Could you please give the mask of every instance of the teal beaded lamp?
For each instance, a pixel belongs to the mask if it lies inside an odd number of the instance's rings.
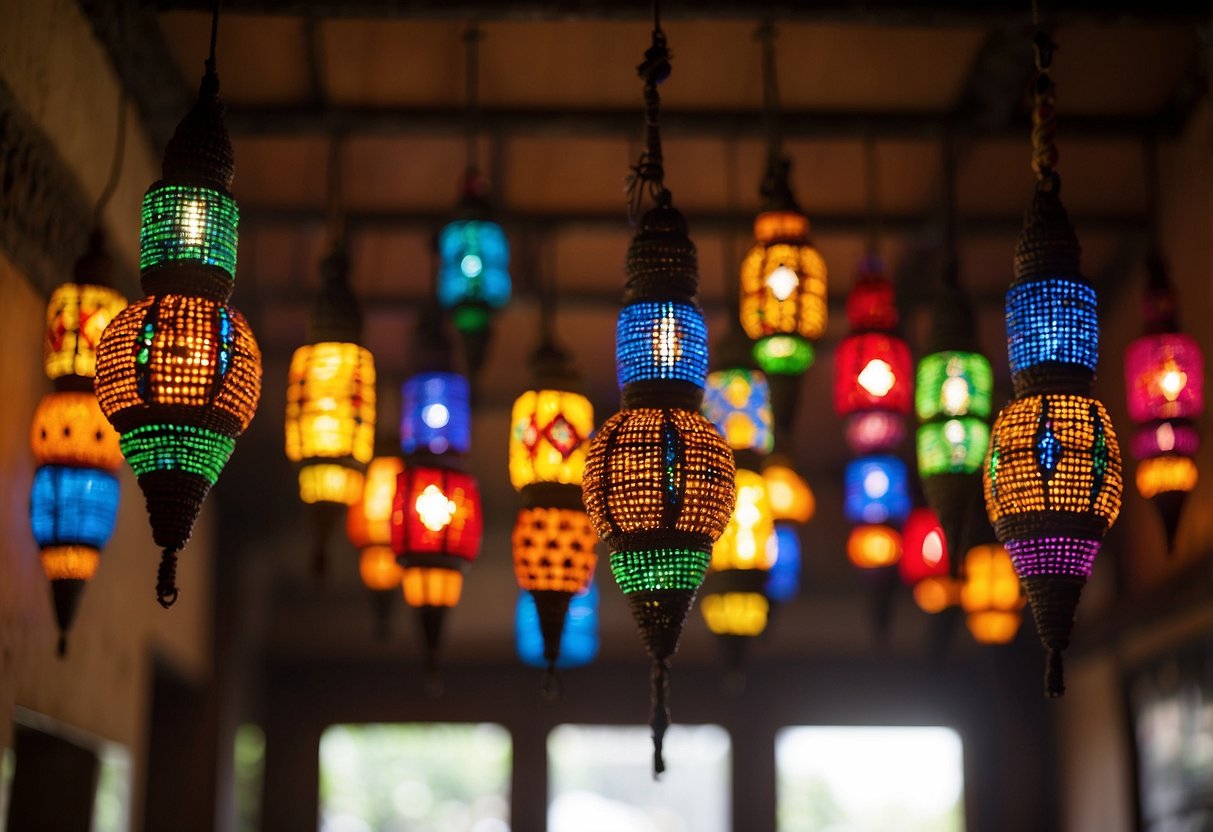
[[[731,450],[712,424],[700,412],[708,360],[707,331],[695,296],[698,284],[696,252],[683,217],[673,206],[670,192],[664,187],[660,139],[657,126],[659,104],[656,86],[669,75],[669,58],[664,33],[655,25],[652,45],[639,69],[646,97],[646,149],[632,184],[636,201],[649,192],[657,204],[643,215],[627,256],[628,280],[617,333],[617,363],[623,408],[604,423],[591,442],[583,478],[583,500],[595,532],[609,544],[611,573],[627,598],[652,663],[654,772],[663,772],[662,741],[670,719],[667,703],[669,661],[676,650],[684,622],[708,567],[713,542],[723,533],[735,501],[735,466]]]
[[[145,495],[155,542],[163,551],[157,585],[157,599],[167,609],[179,594],[175,582],[176,554],[186,545],[202,503],[234,449],[235,440],[249,425],[260,397],[261,355],[250,328],[238,311],[227,304],[235,277],[238,210],[229,190],[235,170],[231,144],[224,124],[212,51],[195,105],[180,123],[164,154],[162,179],[151,187],[144,198],[141,238],[141,283],[147,296],[124,309],[106,328],[98,347],[95,389],[101,408],[120,435],[120,446]]]

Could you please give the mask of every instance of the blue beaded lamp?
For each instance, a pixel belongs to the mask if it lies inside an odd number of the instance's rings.
[[[239,312],[227,304],[235,282],[238,211],[230,190],[234,174],[233,150],[223,119],[213,49],[217,6],[212,28],[212,48],[196,104],[184,118],[165,149],[162,179],[151,186],[144,199],[141,238],[141,282],[147,297],[128,306],[105,330],[98,349],[95,389],[102,409],[121,436],[121,448],[145,495],[155,542],[163,549],[156,590],[159,603],[167,609],[179,594],[175,582],[176,556],[188,540],[203,500],[233,451],[236,438],[248,427],[257,407],[261,386],[261,355],[250,328]]]
[[[643,215],[629,249],[626,267],[628,278],[618,330],[617,351],[622,409],[603,424],[592,441],[586,461],[583,485],[584,505],[597,534],[609,544],[611,573],[626,596],[652,662],[654,773],[663,772],[662,742],[669,719],[667,700],[669,660],[676,651],[683,624],[707,569],[713,542],[722,534],[733,509],[735,467],[732,452],[711,423],[700,414],[707,363],[708,343],[696,297],[698,281],[696,252],[683,217],[672,205],[672,196],[664,186],[657,85],[670,75],[669,54],[664,33],[655,25],[651,45],[638,71],[643,80],[646,105],[646,147],[631,184],[634,204],[649,194],[656,204]]]
[[[586,589],[572,596],[562,623],[562,634],[558,656],[554,666],[561,669],[581,667],[592,663],[597,656],[599,648],[598,614],[599,591],[596,583],[591,582]],[[541,619],[533,593],[520,590],[516,608],[515,627],[515,642],[517,655],[523,663],[536,668],[547,668],[551,663],[545,648],[545,640],[541,628]]]
[[[1064,694],[1062,652],[1067,648],[1079,598],[1104,535],[1118,515],[1123,487],[1120,452],[1112,425],[1101,403],[1089,395],[1098,356],[1098,326],[1095,289],[1081,274],[1079,243],[1060,199],[1061,180],[1056,171],[1054,89],[1049,73],[1054,45],[1045,33],[1036,34],[1038,74],[1033,115],[1033,165],[1038,181],[1014,257],[1015,277],[1007,294],[1008,347],[1015,397],[997,417],[983,474],[987,513],[1010,556],[1030,602],[1041,641],[1047,652],[1045,691],[1050,698]]]

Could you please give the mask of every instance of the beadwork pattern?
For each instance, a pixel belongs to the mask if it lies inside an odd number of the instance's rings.
[[[900,459],[890,456],[870,456],[853,460],[848,463],[844,476],[844,514],[848,522],[868,524],[901,523],[910,512],[911,504],[906,466]]]
[[[906,342],[899,337],[881,332],[867,332],[847,336],[839,345],[836,355],[836,369],[834,395],[835,410],[841,417],[863,411],[880,410],[900,414],[909,414],[912,402],[912,374],[910,353]]]
[[[974,474],[980,470],[988,449],[991,428],[984,422],[976,418],[964,417],[925,424],[918,429],[916,446],[919,474],[924,477],[947,473]]]
[[[1085,578],[1089,576],[1100,547],[1100,540],[1079,539],[1064,537],[1035,537],[1006,540],[1005,545],[1020,578],[1038,576],[1072,576]]]
[[[769,453],[774,443],[773,419],[771,410],[769,385],[761,372],[745,369],[729,369],[712,372],[707,377],[702,412],[724,437],[732,450],[752,450],[762,454]]]
[[[915,408],[919,419],[924,421],[961,416],[987,417],[991,414],[993,383],[993,375],[990,363],[983,354],[973,352],[953,350],[933,353],[923,358],[917,368],[915,387]]]
[[[239,211],[235,200],[230,196],[212,188],[189,185],[163,183],[152,187],[143,198],[140,243],[140,267],[143,272],[180,262],[192,262],[218,269],[234,280],[237,260]]]
[[[44,396],[37,406],[31,425],[30,442],[36,464],[51,464],[98,468],[112,472],[120,467],[123,460],[117,433],[105,418],[92,391],[55,391]]]
[[[590,583],[597,561],[595,549],[597,538],[585,512],[567,509],[536,507],[522,509],[518,514],[512,538],[514,569],[519,588],[528,590],[570,592],[575,593],[584,590]]]
[[[472,562],[479,553],[483,524],[482,508],[477,482],[473,476],[464,472],[440,467],[408,464],[399,475],[393,503],[392,548],[406,560],[411,557],[431,555],[447,556]]]
[[[205,428],[191,425],[166,423],[143,425],[132,429],[121,436],[120,445],[128,463],[138,477],[156,471],[182,471],[202,477],[211,485],[215,483],[234,449],[235,442],[233,438]]]
[[[553,389],[527,390],[513,403],[509,444],[509,468],[511,483],[516,490],[540,482],[580,486],[593,427],[593,407],[588,398],[578,393]]]
[[[711,556],[706,552],[694,549],[674,548],[653,548],[636,551],[613,551],[610,556],[610,566],[615,579],[622,591],[626,594],[643,591],[683,590],[694,591],[702,584]]]
[[[1047,278],[1016,282],[1009,288],[1006,298],[1006,323],[1010,366],[1013,377],[1029,368],[1048,362],[1079,365],[1094,373],[1098,360],[1098,316],[1096,294],[1092,285],[1083,279]]]
[[[295,352],[289,369],[285,427],[286,456],[293,462],[306,465],[319,462],[337,463],[359,470],[370,461],[373,451],[376,415],[375,368],[373,356],[364,346],[345,342],[322,342],[301,346]]]
[[[618,318],[616,348],[618,385],[621,389],[630,383],[658,380],[673,380],[687,382],[700,387],[704,387],[708,366],[708,338],[706,325],[701,310],[692,304],[672,301],[644,301],[624,305]]]
[[[740,273],[740,320],[748,336],[754,340],[778,334],[798,336],[808,340],[817,340],[824,333],[828,312],[827,286],[828,272],[824,260],[808,240],[808,221],[803,214],[791,211],[773,211],[760,214],[753,229],[757,241],[744,258]]]
[[[112,288],[90,284],[66,283],[57,287],[51,294],[46,311],[46,327],[44,335],[44,370],[52,381],[65,376],[94,377],[96,367],[96,352],[103,332],[110,322],[127,304],[126,298]]]

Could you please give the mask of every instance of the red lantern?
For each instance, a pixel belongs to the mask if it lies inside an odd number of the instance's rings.
[[[934,511],[929,508],[923,507],[914,509],[907,518],[903,530],[903,554],[898,563],[901,579],[912,589],[915,600],[920,608],[929,613],[936,613],[959,602],[959,584],[950,575],[950,564],[946,538],[942,527]]]
[[[482,534],[482,514],[480,496],[475,478],[466,472],[437,466],[407,465],[398,478],[392,517],[392,547],[406,567],[423,560],[429,565],[443,564],[449,568],[461,569],[478,557]]]

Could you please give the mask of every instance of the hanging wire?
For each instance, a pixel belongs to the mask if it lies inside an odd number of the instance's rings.
[[[115,134],[115,143],[108,177],[94,206],[92,223],[94,228],[100,228],[103,213],[115,192],[120,180],[124,163],[127,125],[128,93],[126,82],[127,75],[119,70],[118,77],[119,94],[118,95]],[[124,60],[128,52],[126,43],[127,27],[126,4],[120,1],[118,10],[119,16],[119,39]]]
[[[879,256],[882,227],[879,202],[880,173],[875,141],[870,132],[865,130],[864,141],[864,162],[866,211],[867,215],[866,242],[867,256]]]
[[[944,258],[942,275],[944,284],[948,286],[958,285],[958,261],[956,179],[956,146],[954,132],[950,127],[945,130],[941,140],[941,159],[942,199],[944,210]]]
[[[1059,187],[1059,180],[1054,170],[1057,164],[1059,155],[1055,142],[1057,121],[1056,116],[1056,90],[1050,74],[1053,56],[1057,48],[1050,35],[1041,28],[1038,0],[1031,0],[1032,25],[1035,30],[1033,40],[1036,75],[1033,86],[1032,131],[1031,135],[1032,155],[1031,166],[1037,177],[1040,187],[1048,189]]]
[[[726,308],[730,316],[731,325],[740,325],[740,280],[739,263],[736,250],[736,230],[729,223],[722,238],[723,280]],[[736,136],[731,136],[725,144],[723,166],[725,181],[725,190],[726,212],[730,218],[738,213],[739,198],[738,165],[738,149]]]
[[[216,70],[216,52],[219,20],[220,8],[219,0],[212,0],[212,18],[209,49],[209,56],[206,62],[207,74],[214,74]]]
[[[344,143],[344,136],[338,132],[331,137],[328,150],[326,192],[326,230],[330,245],[336,247],[344,237],[346,214],[344,201],[343,168],[342,162]]]
[[[644,54],[644,59],[637,69],[637,73],[644,81],[645,115],[645,145],[637,164],[631,168],[626,187],[628,216],[629,223],[633,223],[640,212],[640,207],[646,193],[658,204],[669,203],[670,195],[663,182],[664,173],[661,141],[659,128],[660,100],[656,87],[669,77],[671,70],[670,57],[665,34],[660,27],[660,10],[658,0],[653,1],[653,25],[651,45]]]
[[[549,245],[545,247],[549,255],[545,258],[547,267],[539,271],[536,282],[538,294],[540,323],[540,349],[555,347],[555,322],[557,310],[557,260],[555,245]]]
[[[1148,247],[1146,261],[1148,284],[1154,292],[1171,293],[1170,280],[1162,252],[1159,216],[1161,202],[1157,136],[1149,133],[1143,141],[1143,169],[1145,177]]]
[[[482,31],[474,21],[468,26],[463,35],[466,62],[465,73],[466,93],[467,166],[470,172],[479,168],[479,141],[481,114],[480,110],[478,85],[479,79],[479,44],[483,37]]]
[[[773,22],[768,19],[759,26],[755,35],[762,45],[763,112],[764,128],[767,140],[769,161],[773,166],[780,159],[782,141],[777,67],[775,47],[776,29]]]

